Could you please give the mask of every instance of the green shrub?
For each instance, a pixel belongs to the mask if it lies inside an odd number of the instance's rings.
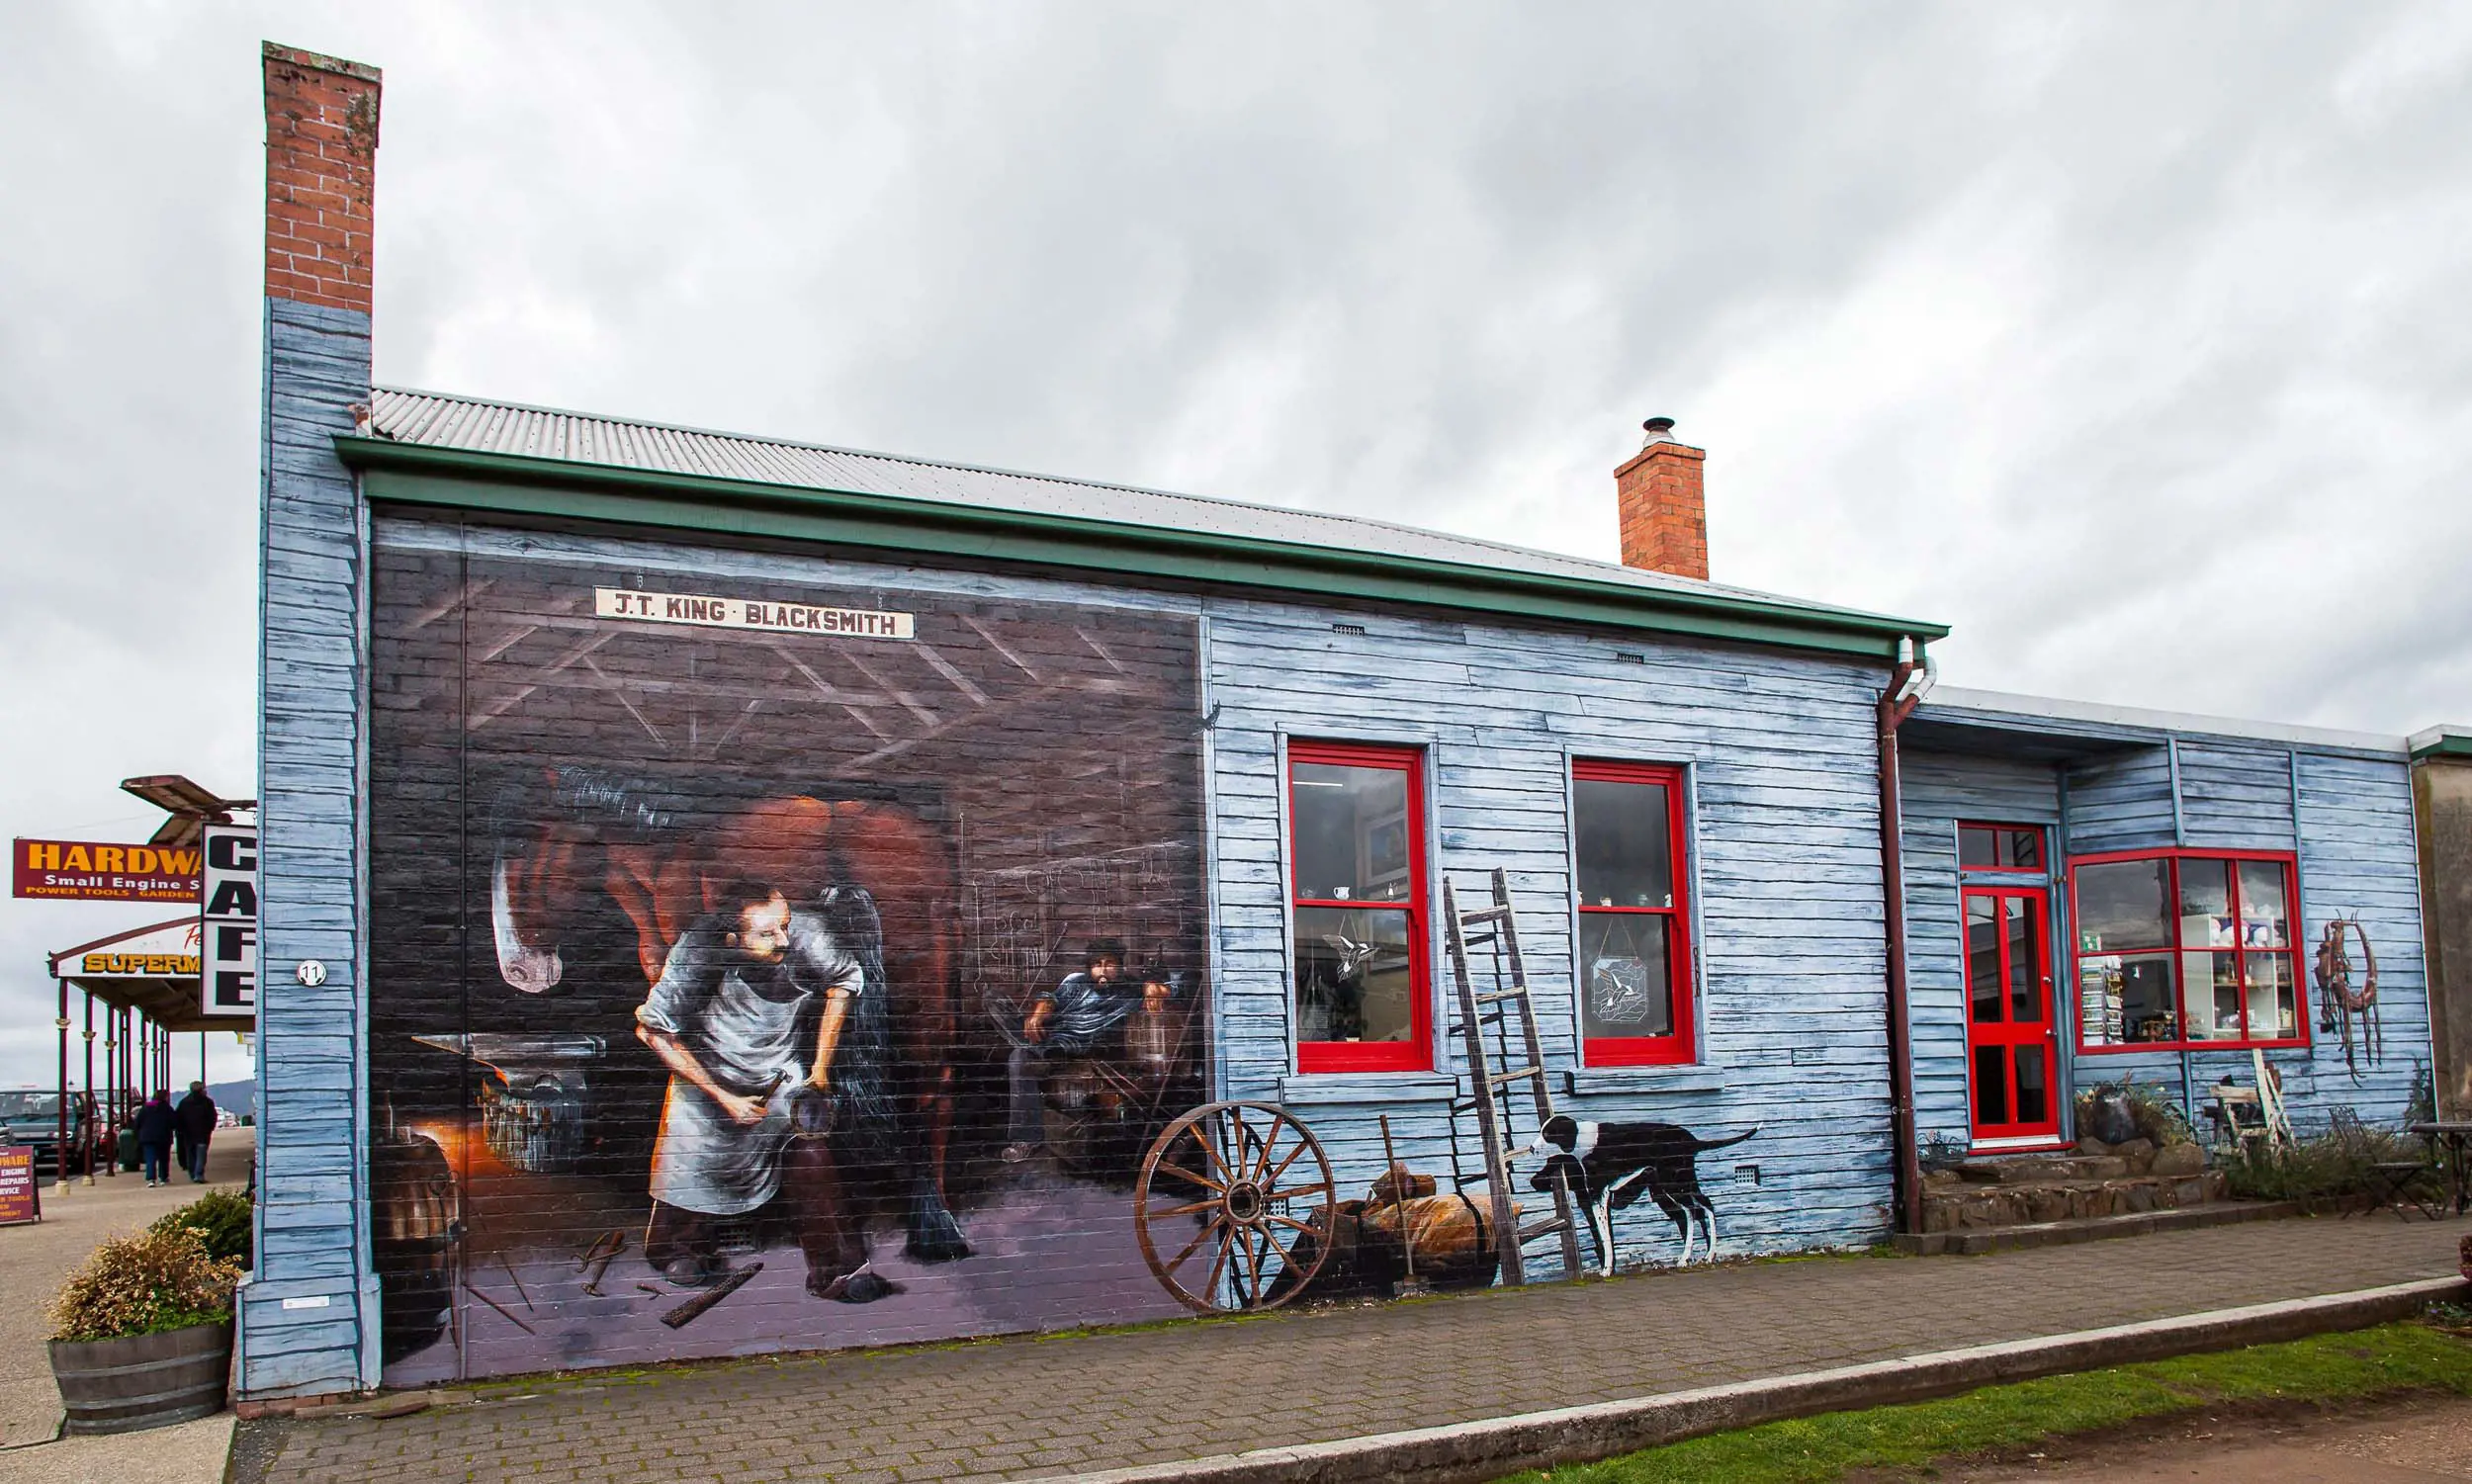
[[[219,1260],[236,1260],[244,1269],[253,1266],[252,1203],[244,1194],[228,1190],[215,1190],[160,1217],[148,1228],[154,1234],[187,1229],[199,1232],[210,1255]]]
[[[2139,1134],[2160,1148],[2166,1145],[2196,1142],[2194,1132],[2178,1100],[2160,1086],[2128,1080],[2122,1086]]]
[[[2256,1140],[2220,1164],[2235,1194],[2250,1198],[2322,1202],[2372,1193],[2383,1194],[2388,1187],[2382,1173],[2374,1168],[2380,1164],[2418,1162],[2425,1158],[2425,1148],[2418,1138],[2358,1128],[2347,1135],[2331,1132],[2274,1149]],[[2401,1191],[2408,1197],[2434,1197],[2438,1177],[2428,1169],[2404,1183]]]
[[[195,1229],[168,1232],[151,1231],[105,1240],[67,1280],[51,1307],[55,1340],[82,1342],[152,1334],[229,1319],[239,1265],[213,1257]]]

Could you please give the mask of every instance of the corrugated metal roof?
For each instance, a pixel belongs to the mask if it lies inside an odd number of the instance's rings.
[[[2056,735],[2064,728],[2076,735],[2105,735],[2157,741],[2170,735],[2245,739],[2286,745],[2403,756],[2411,751],[2411,741],[2397,736],[2166,711],[1939,685],[1916,710],[1917,718],[1928,722],[1971,723],[1998,730],[2031,730],[2036,723],[2049,724]]]
[[[1300,546],[1365,551],[1473,567],[1619,583],[1648,589],[1741,598],[1827,614],[1854,614],[1851,610],[1560,554],[1368,519],[629,420],[416,391],[381,388],[373,393],[371,435],[430,448],[523,456],[639,470],[1065,516],[1134,526],[1251,537]]]

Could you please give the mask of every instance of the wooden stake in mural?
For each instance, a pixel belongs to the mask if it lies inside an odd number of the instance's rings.
[[[754,1277],[765,1266],[757,1260],[736,1268],[715,1284],[662,1314],[660,1322],[673,1330],[680,1329],[710,1310]]]
[[[1395,1297],[1423,1296],[1431,1291],[1430,1285],[1417,1276],[1415,1263],[1415,1223],[1404,1219],[1404,1213],[1400,1225],[1405,1273],[1393,1287]],[[1386,1113],[1379,1116],[1385,1160],[1385,1174],[1392,1183],[1391,1193],[1394,1203],[1408,1199],[1405,1168],[1397,1160],[1389,1118]]]
[[[1446,938],[1459,1003],[1458,1028],[1466,1055],[1469,1095],[1453,1103],[1455,1173],[1463,1188],[1468,1181],[1457,1167],[1457,1113],[1472,1108],[1476,1112],[1502,1283],[1516,1285],[1525,1282],[1522,1251],[1527,1241],[1559,1233],[1566,1275],[1581,1271],[1573,1210],[1566,1180],[1558,1177],[1551,1182],[1556,1214],[1522,1230],[1513,1194],[1510,1146],[1511,1087],[1528,1084],[1540,1131],[1555,1115],[1504,869],[1491,872],[1492,907],[1462,914],[1452,882],[1444,881]],[[1508,1018],[1514,1014],[1519,1022],[1525,1063],[1497,1072],[1489,1059],[1484,1030],[1493,1028],[1499,1060],[1510,1061],[1515,1054],[1508,1045]],[[1493,989],[1478,992],[1471,976],[1470,955],[1477,948],[1489,948]]]

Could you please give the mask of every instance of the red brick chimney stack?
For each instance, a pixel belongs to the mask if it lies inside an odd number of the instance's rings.
[[[375,152],[378,146],[382,73],[375,67],[266,43],[262,47],[267,136],[266,296],[367,313],[372,309]]]
[[[1624,565],[1703,580],[1709,577],[1703,475],[1705,451],[1672,439],[1673,418],[1653,417],[1643,423],[1647,441],[1640,452],[1616,470],[1622,560]]]

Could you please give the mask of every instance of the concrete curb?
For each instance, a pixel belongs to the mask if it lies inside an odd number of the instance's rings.
[[[1491,1480],[1518,1470],[1588,1461],[1704,1435],[1791,1417],[1915,1401],[1993,1384],[2360,1328],[2410,1317],[2431,1300],[2465,1297],[2465,1282],[2448,1277],[1911,1356],[1879,1362],[1434,1428],[1065,1476],[1057,1484],[1146,1484],[1170,1480],[1214,1484],[1325,1484],[1377,1477],[1443,1484]]]

